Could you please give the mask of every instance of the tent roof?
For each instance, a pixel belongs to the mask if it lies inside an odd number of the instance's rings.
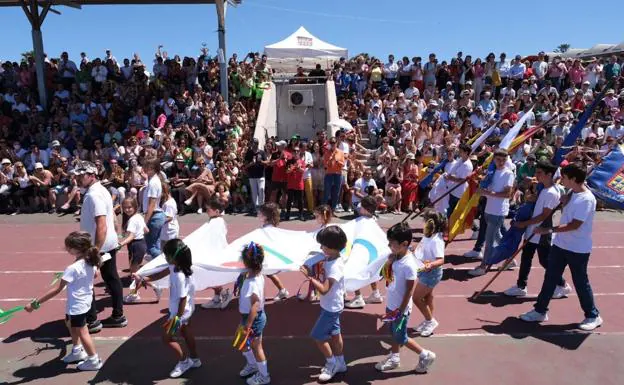
[[[321,40],[314,36],[302,26],[298,30],[283,40],[279,42],[265,46],[265,53],[268,57],[279,58],[316,57],[336,57],[347,56],[347,49],[336,46]]]
[[[607,51],[615,46],[614,44],[596,44],[596,45],[582,53],[583,56],[592,55],[598,55],[602,54],[607,53]]]

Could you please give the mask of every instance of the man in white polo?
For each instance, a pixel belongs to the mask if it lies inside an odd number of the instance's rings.
[[[127,320],[123,313],[123,294],[121,282],[117,271],[116,256],[118,245],[118,238],[115,229],[115,215],[113,209],[112,197],[108,191],[97,179],[97,168],[93,163],[86,161],[80,161],[72,171],[76,176],[79,187],[86,189],[84,200],[81,210],[80,223],[80,229],[87,232],[91,235],[94,245],[101,253],[103,262],[100,268],[102,278],[111,295],[113,308],[111,316],[101,322],[97,321],[97,313],[95,297],[87,318],[89,331],[93,333],[99,331],[103,327],[127,327]]]

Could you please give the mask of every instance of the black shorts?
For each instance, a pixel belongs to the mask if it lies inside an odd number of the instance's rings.
[[[272,186],[270,187],[274,190],[276,190],[283,193],[286,193],[287,189],[287,182],[282,182],[272,181]]]
[[[66,314],[66,321],[69,321],[71,327],[82,327],[86,325],[87,321],[86,322],[88,312],[85,313],[77,315],[72,315]]]
[[[138,264],[142,263],[143,259],[147,252],[147,247],[145,239],[138,240],[134,240],[128,244],[128,250],[130,263],[138,265]]]

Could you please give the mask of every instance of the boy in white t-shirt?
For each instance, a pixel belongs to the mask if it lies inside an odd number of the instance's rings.
[[[534,228],[534,233],[540,235],[555,234],[552,248],[549,254],[549,263],[541,290],[539,294],[533,310],[521,315],[520,319],[529,322],[542,322],[548,320],[548,306],[566,266],[569,266],[574,284],[585,318],[579,325],[580,330],[591,331],[602,325],[603,321],[595,304],[592,290],[587,273],[587,268],[592,246],[592,235],[594,214],[596,210],[596,200],[593,194],[584,184],[587,174],[586,170],[575,164],[569,164],[561,170],[562,177],[561,183],[572,192],[565,197],[559,226],[547,228],[543,227]]]
[[[177,203],[170,193],[170,188],[168,184],[164,184],[162,194],[162,209],[165,215],[165,223],[161,230],[160,237],[161,249],[167,241],[173,239],[178,238],[179,234],[178,212]]]
[[[460,159],[454,162],[453,166],[450,169],[444,176],[451,183],[448,183],[448,188],[454,188],[458,183],[462,183],[460,187],[455,188],[449,195],[449,200],[448,217],[450,217],[461,197],[464,193],[468,186],[468,182],[465,180],[473,171],[473,166],[470,157],[472,149],[466,144],[461,144],[459,147],[459,151]]]
[[[416,285],[418,270],[418,266],[414,255],[409,252],[409,246],[412,240],[412,232],[406,223],[399,223],[390,228],[387,233],[387,237],[392,254],[390,255],[382,271],[388,283],[386,314],[384,318],[389,327],[392,338],[391,353],[387,358],[375,365],[376,370],[387,371],[400,367],[400,347],[405,346],[419,355],[419,361],[415,371],[419,373],[426,373],[437,357],[434,353],[423,348],[413,339],[407,336],[407,326],[412,308],[412,297]]]
[[[303,265],[300,270],[310,281],[311,285],[320,293],[320,301],[321,313],[311,333],[312,338],[316,341],[317,346],[326,358],[326,364],[322,369],[319,378],[320,383],[330,381],[338,373],[346,372],[347,368],[343,353],[343,342],[340,324],[340,317],[344,307],[345,284],[344,279],[344,262],[340,257],[340,251],[346,247],[347,237],[343,230],[337,226],[329,226],[320,230],[316,238],[320,245],[325,258],[320,264],[318,276],[314,276],[309,266]]]

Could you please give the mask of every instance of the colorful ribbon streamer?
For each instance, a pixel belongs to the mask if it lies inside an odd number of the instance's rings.
[[[62,277],[63,276],[63,272],[56,272],[58,273],[54,273],[54,277],[50,285],[50,286],[54,286]]]
[[[179,329],[181,324],[181,319],[177,316],[174,317],[169,319],[168,319],[163,326],[163,327],[168,335],[173,336],[177,333]]]
[[[247,348],[251,347],[251,343],[253,340],[253,333],[252,329],[246,329],[243,325],[239,325],[237,329],[235,334],[234,339],[232,346],[237,350],[242,351]]]
[[[5,311],[1,309],[0,310],[0,324],[3,324],[9,321],[15,314],[16,313],[21,311],[24,310],[24,306],[17,306],[15,307]]]

